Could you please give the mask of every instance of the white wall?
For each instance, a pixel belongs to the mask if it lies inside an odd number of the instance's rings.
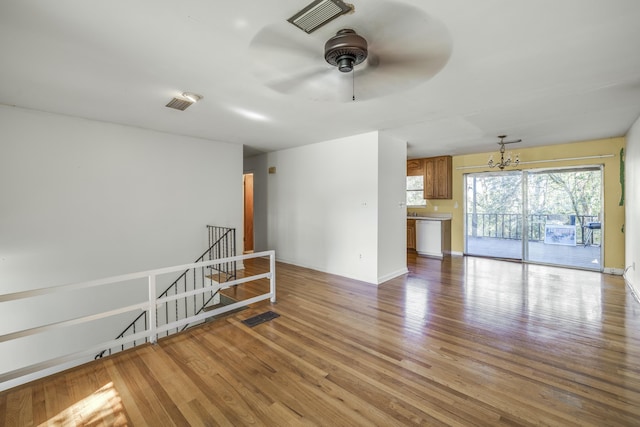
[[[406,142],[380,134],[379,143],[378,179],[379,186],[378,191],[379,208],[378,225],[378,284],[383,282],[399,275],[407,273],[406,248],[406,165],[407,159]]]
[[[276,251],[278,259],[290,263],[374,283],[376,282],[377,238],[377,171],[378,141],[377,132],[365,134],[271,153],[267,155],[269,167],[276,166],[276,174],[268,174],[268,245]]]
[[[363,134],[276,152],[265,155],[267,160],[260,168],[276,167],[276,173],[266,175],[267,205],[255,208],[255,212],[266,208],[268,247],[276,250],[276,255],[281,261],[376,284],[380,283],[380,278],[386,279],[406,272],[406,232],[404,220],[405,211],[396,204],[404,200],[404,181],[406,162],[406,144],[382,139],[377,132]],[[389,164],[379,166],[381,161]],[[262,178],[258,176],[253,179],[258,181]],[[389,177],[389,182],[380,182]],[[386,258],[381,263],[381,254]]]
[[[242,242],[242,147],[76,118],[0,106],[0,292],[9,292],[191,262],[206,249],[206,224],[237,227]]]
[[[625,266],[628,267],[635,264],[635,268],[631,268],[627,271],[626,276],[635,291],[636,295],[640,296],[640,193],[638,189],[640,189],[640,117],[628,132],[625,156]]]
[[[192,262],[207,248],[206,224],[237,227],[238,241],[242,242],[242,146],[209,141],[100,122],[4,106],[0,106],[0,294],[93,279]],[[87,304],[113,305],[114,299],[103,293],[75,305],[78,294],[72,294],[70,304],[58,305],[50,299],[40,302],[26,310],[13,303],[3,305],[0,311],[0,333],[11,331],[36,318],[51,319],[83,311]],[[35,354],[63,348],[51,349],[58,342],[60,348],[71,344],[52,340],[20,346],[25,353],[0,347],[0,372],[22,358],[29,361]],[[121,290],[120,298],[140,294],[140,289],[133,286]],[[116,328],[106,332],[111,339],[127,325],[120,321]]]

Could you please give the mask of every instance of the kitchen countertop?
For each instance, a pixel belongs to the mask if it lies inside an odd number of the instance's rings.
[[[431,215],[415,216],[407,216],[407,219],[422,220],[427,220],[444,221],[451,220],[452,218],[451,214],[429,214]]]

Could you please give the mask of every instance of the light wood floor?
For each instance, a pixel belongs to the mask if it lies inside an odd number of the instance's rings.
[[[299,425],[352,426],[367,425],[499,425],[609,426],[640,425],[640,305],[632,299],[621,278],[585,271],[536,266],[477,258],[417,259],[410,254],[410,274],[378,287],[285,264],[277,265],[278,304],[267,303],[160,341],[156,346],[146,345],[0,394],[0,426],[57,425],[133,425],[137,426],[240,425],[294,426]],[[270,309],[282,316],[251,329],[239,321]]]

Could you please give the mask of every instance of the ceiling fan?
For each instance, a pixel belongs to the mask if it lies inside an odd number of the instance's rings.
[[[266,26],[255,35],[249,46],[253,74],[266,86],[280,93],[316,101],[344,102],[352,100],[353,93],[359,102],[400,92],[424,83],[438,73],[446,64],[451,54],[452,42],[448,30],[440,21],[416,7],[392,1],[364,1],[355,5],[355,11],[343,15],[309,34],[302,32],[285,20]]]

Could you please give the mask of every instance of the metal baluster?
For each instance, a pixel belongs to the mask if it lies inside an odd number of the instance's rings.
[[[184,292],[188,291],[187,290],[187,281],[188,283],[187,275],[185,275],[183,283],[184,285]],[[187,309],[187,297],[183,298],[184,303],[185,315],[186,317]],[[177,316],[176,319],[177,320],[181,317],[178,317],[178,311],[176,311]],[[177,326],[176,328],[176,332],[179,332],[179,328]]]
[[[235,228],[230,228],[214,226],[207,226],[208,230],[209,247],[196,262],[200,262],[206,259],[213,260],[235,256],[236,232]],[[237,278],[237,261],[211,265],[211,278],[217,277],[213,274],[213,269],[217,270],[218,282],[227,281]],[[172,288],[175,296],[179,293],[180,280],[183,279],[185,292],[187,291],[188,281],[187,275],[190,270],[185,270],[158,298],[170,295]],[[151,314],[145,310],[130,324],[124,330],[116,339],[123,338],[131,329],[135,335],[139,326],[136,322],[144,315],[145,332],[150,326],[147,316]],[[156,305],[155,309],[156,327],[160,324],[161,316],[160,310]],[[174,303],[176,321],[180,320],[179,311],[179,301],[175,299]],[[168,302],[164,302],[166,324],[170,323]],[[201,267],[201,285],[203,289],[206,285],[205,269]],[[193,270],[193,290],[197,289],[197,269]],[[117,347],[106,349],[95,357],[101,357],[106,351],[110,356]],[[202,292],[202,309],[209,300]],[[198,312],[197,301],[197,296],[194,295],[194,314]],[[185,315],[187,315],[188,301],[184,297]],[[216,292],[210,291],[211,299],[215,296]],[[484,232],[486,223],[483,219],[483,230]],[[166,337],[171,333],[166,330]],[[137,346],[137,339],[132,344]],[[124,343],[120,347],[124,351]],[[145,337],[145,342],[148,342],[148,337]],[[178,327],[175,332],[180,332]]]

